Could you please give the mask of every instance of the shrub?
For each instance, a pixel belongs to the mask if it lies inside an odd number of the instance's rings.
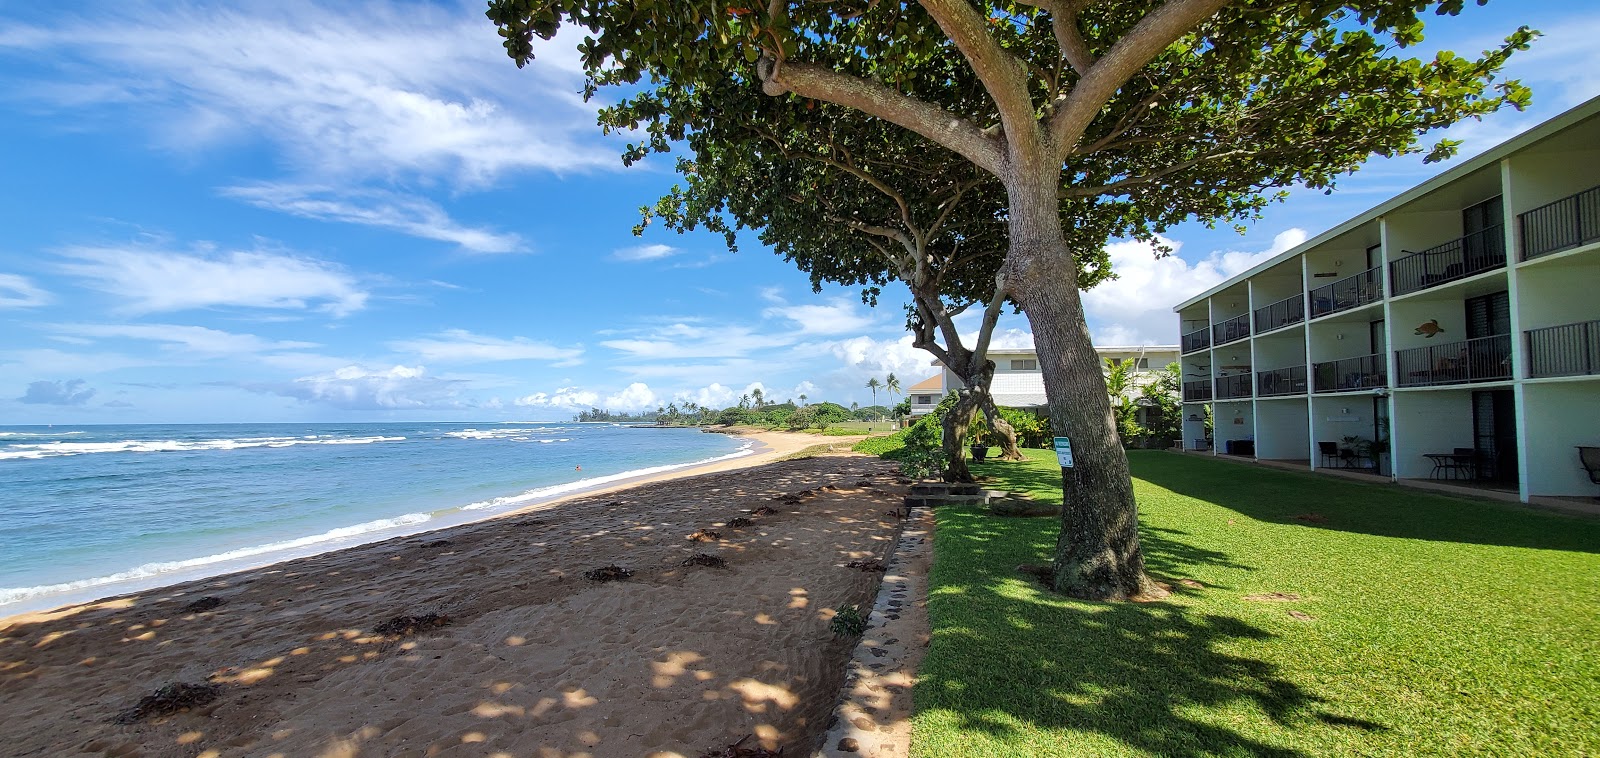
[[[856,443],[852,448],[852,451],[896,460],[905,449],[905,439],[910,431],[902,429],[889,435],[868,438]]]
[[[835,610],[835,614],[830,623],[830,629],[836,636],[853,637],[859,637],[868,629],[867,617],[857,605],[848,605]]]
[[[906,475],[915,478],[938,478],[943,474],[946,461],[941,445],[941,432],[931,415],[920,420],[909,429],[904,440],[904,448],[899,459],[902,470]]]

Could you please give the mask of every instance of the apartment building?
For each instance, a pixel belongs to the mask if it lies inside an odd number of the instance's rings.
[[[988,356],[997,366],[989,389],[997,405],[1041,412],[1046,405],[1045,387],[1036,352],[1031,349],[997,349],[989,351]],[[1150,345],[1146,346],[1096,346],[1095,350],[1103,361],[1130,362],[1134,365],[1129,394],[1135,397],[1143,386],[1153,380],[1155,373],[1178,361],[1178,345]],[[919,416],[931,412],[947,393],[964,386],[955,374],[935,361],[934,366],[941,366],[941,373],[914,385],[908,392],[912,398],[912,416]]]
[[[1542,497],[1594,497],[1600,489],[1580,460],[1579,448],[1600,446],[1600,102],[1597,97],[1179,305],[1186,449],[1304,465],[1311,469],[1350,469],[1396,480],[1427,480],[1512,493],[1523,502]]]

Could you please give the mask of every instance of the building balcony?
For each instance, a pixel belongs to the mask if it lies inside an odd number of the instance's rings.
[[[1600,240],[1600,187],[1595,187],[1518,215],[1523,260],[1528,260]]]
[[[1513,378],[1510,335],[1496,335],[1457,342],[1396,351],[1397,385],[1401,387],[1416,387],[1504,380]]]
[[[1225,399],[1248,398],[1252,397],[1252,376],[1248,373],[1233,376],[1219,377],[1216,381],[1215,395],[1217,399]]]
[[[1298,294],[1255,310],[1254,315],[1254,330],[1258,334],[1304,321],[1305,317],[1305,304],[1303,295]]]
[[[1183,400],[1187,402],[1200,401],[1208,401],[1212,399],[1212,383],[1208,380],[1203,381],[1192,381],[1183,383],[1182,388]]]
[[[1311,318],[1323,316],[1363,306],[1381,300],[1383,296],[1382,268],[1375,267],[1327,285],[1310,290]]]
[[[1530,330],[1526,332],[1530,376],[1534,378],[1592,375],[1600,374],[1600,320]]]
[[[1256,394],[1260,397],[1306,394],[1308,385],[1307,370],[1303,364],[1274,370],[1257,372],[1258,389]]]
[[[1313,364],[1312,376],[1314,393],[1323,393],[1380,389],[1387,387],[1386,358],[1381,353]]]
[[[1408,255],[1390,263],[1390,277],[1395,297],[1468,277],[1482,272],[1504,267],[1506,263],[1503,225],[1495,225],[1421,252]]]
[[[1211,328],[1207,327],[1182,335],[1181,340],[1181,353],[1186,354],[1210,347]]]
[[[1247,338],[1251,335],[1250,326],[1250,316],[1246,314],[1212,325],[1213,344],[1218,346]]]

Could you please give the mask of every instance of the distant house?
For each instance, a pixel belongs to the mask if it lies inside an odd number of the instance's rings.
[[[997,367],[989,389],[997,405],[1043,413],[1046,405],[1044,382],[1036,352],[1031,349],[990,350],[989,357]],[[1095,347],[1102,361],[1132,361],[1135,366],[1133,386],[1129,391],[1132,395],[1152,380],[1157,372],[1178,361],[1179,345]],[[947,367],[938,374],[911,387],[912,417],[928,414],[947,393],[964,385]]]

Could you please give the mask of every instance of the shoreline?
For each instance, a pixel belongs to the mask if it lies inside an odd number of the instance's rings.
[[[713,432],[752,441],[748,451],[736,451],[728,457],[701,464],[667,464],[678,468],[635,475],[560,492],[498,510],[475,503],[429,514],[447,513],[414,525],[401,525],[364,533],[349,542],[330,541],[298,548],[286,548],[257,555],[221,560],[193,568],[99,583],[15,602],[16,609],[0,607],[0,628],[13,623],[24,623],[75,607],[99,603],[129,595],[163,589],[175,585],[265,568],[284,562],[362,547],[392,539],[413,536],[550,509],[572,500],[692,476],[758,466],[831,438],[808,434],[746,429]],[[58,584],[92,581],[103,577],[92,577]]]

